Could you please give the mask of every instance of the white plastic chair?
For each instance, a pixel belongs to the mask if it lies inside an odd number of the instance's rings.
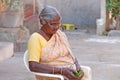
[[[92,77],[91,68],[87,66],[81,66],[81,70],[82,69],[84,73],[84,78],[83,76],[82,80],[92,80]],[[35,76],[36,75],[48,77],[61,78],[59,79],[64,80],[64,77],[62,75],[52,74],[44,73],[32,72]],[[28,64],[28,51],[26,50],[25,54],[24,52],[24,56],[23,60],[24,58],[24,63],[27,69],[27,70],[31,72],[29,69]]]
[[[82,65],[80,66],[84,73],[84,75],[82,79],[83,80],[92,80],[92,72],[90,67],[88,66],[84,66]]]
[[[50,77],[59,78],[62,80],[64,80],[64,77],[62,75],[52,74],[44,73],[32,72],[34,75],[42,76],[46,77]],[[24,54],[24,58],[23,58],[25,66],[26,66],[27,70],[31,72],[29,69],[28,64],[28,52],[27,50]]]

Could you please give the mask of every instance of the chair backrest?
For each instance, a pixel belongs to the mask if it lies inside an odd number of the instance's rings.
[[[44,73],[32,72],[34,75],[38,75],[48,77],[61,78],[59,79],[64,80],[64,77],[62,75],[52,74]],[[28,51],[26,50],[24,54],[23,60],[25,65],[27,69],[27,70],[31,72],[28,66]]]
[[[25,67],[26,67],[28,71],[30,71],[28,65],[28,51],[26,50],[24,54],[23,60],[24,60]]]

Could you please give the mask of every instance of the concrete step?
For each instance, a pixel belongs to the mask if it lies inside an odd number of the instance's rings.
[[[27,48],[27,44],[29,37],[26,38],[22,40],[16,41],[14,44],[15,48],[14,49],[15,52],[23,52],[24,53],[25,52]]]
[[[24,44],[27,43],[27,39],[25,39],[29,37],[29,33],[28,29],[24,26],[19,26],[14,28],[11,28],[7,27],[9,28],[0,27],[0,41],[6,42],[4,41],[9,42],[13,42],[14,44],[14,49],[15,53],[17,51],[22,51],[23,49],[23,52],[25,47],[22,47],[26,45]],[[17,47],[18,47],[18,48],[17,49]]]
[[[108,36],[112,36],[117,37],[118,36],[119,38],[120,34],[120,30],[112,30],[108,32]]]
[[[13,53],[14,46],[13,48],[13,43],[9,42],[0,42],[0,61],[2,61],[12,56],[14,52]]]

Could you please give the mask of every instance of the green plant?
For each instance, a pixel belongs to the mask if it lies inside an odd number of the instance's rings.
[[[106,3],[106,9],[107,11],[111,11],[113,17],[117,15],[120,15],[120,0],[107,0]]]
[[[83,76],[83,72],[73,72],[74,75],[78,77],[79,77]]]
[[[120,0],[106,0],[106,9],[110,14],[111,12],[112,19],[113,17],[116,22],[115,27],[115,29],[116,29],[120,30]]]

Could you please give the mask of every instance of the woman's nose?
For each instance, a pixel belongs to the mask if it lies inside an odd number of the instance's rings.
[[[58,25],[54,27],[54,31],[55,30],[59,29],[60,26]]]

